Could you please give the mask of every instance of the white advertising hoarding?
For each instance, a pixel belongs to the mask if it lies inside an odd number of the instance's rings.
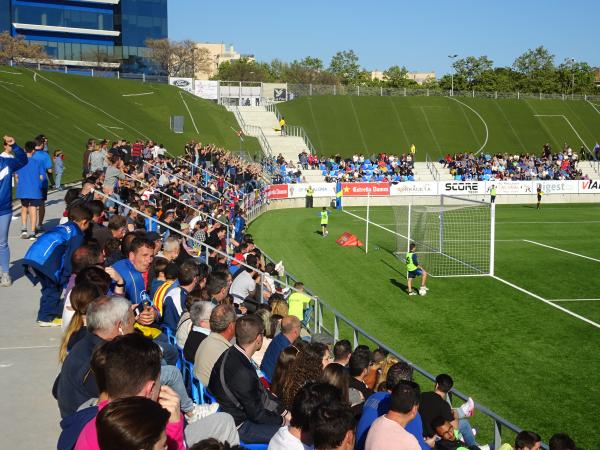
[[[219,94],[219,81],[213,80],[194,80],[194,94],[199,97],[210,100],[218,100]]]
[[[336,183],[315,183],[311,184],[303,183],[301,184],[288,184],[288,194],[289,198],[302,198],[306,197],[306,191],[310,185],[314,190],[314,197],[335,197],[336,193],[335,192]]]
[[[173,77],[169,77],[169,84],[177,87],[191,93],[193,92],[193,79],[191,78]]]
[[[390,185],[390,195],[393,196],[421,196],[438,195],[438,182],[431,181],[433,182],[404,182]]]

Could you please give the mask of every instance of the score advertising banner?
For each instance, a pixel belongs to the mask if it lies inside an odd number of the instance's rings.
[[[386,182],[374,183],[342,183],[343,197],[365,197],[369,195],[374,196],[422,196],[445,195],[459,196],[464,195],[488,195],[493,185],[496,189],[498,195],[535,195],[539,185],[545,195],[566,194],[600,194],[600,180],[571,180],[559,181],[552,180],[548,181],[497,181],[493,182],[475,181],[462,182],[458,181],[430,182],[407,182],[392,184]],[[270,186],[268,193],[269,199],[304,198],[309,184],[283,184]],[[335,183],[314,183],[309,185],[315,190],[314,197],[335,197]]]

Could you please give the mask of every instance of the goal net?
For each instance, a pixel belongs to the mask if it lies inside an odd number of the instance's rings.
[[[397,244],[397,255],[403,256],[407,252],[409,243],[415,243],[419,261],[430,275],[438,277],[493,275],[494,231],[494,207],[488,203],[461,197],[446,196],[439,196],[439,204],[429,205],[412,205],[394,208],[395,213]]]

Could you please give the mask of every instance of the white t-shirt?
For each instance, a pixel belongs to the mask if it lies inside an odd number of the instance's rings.
[[[383,415],[376,419],[373,423],[368,433],[365,448],[365,450],[420,450],[420,446],[416,438],[408,432],[399,424]]]
[[[246,270],[242,268],[243,272],[235,278],[230,288],[229,293],[232,295],[234,303],[239,304],[243,302],[245,298],[255,291],[256,287],[256,283],[250,274]]]
[[[268,450],[312,450],[314,447],[304,445],[301,441],[290,433],[288,427],[286,426],[280,428],[270,441],[268,446]]]

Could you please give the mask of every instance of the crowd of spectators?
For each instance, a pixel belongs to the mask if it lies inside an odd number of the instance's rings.
[[[545,144],[539,155],[526,153],[516,154],[484,154],[476,155],[472,153],[460,153],[453,155],[448,154],[439,161],[457,181],[475,181],[502,180],[506,181],[539,180],[576,180],[585,178],[584,174],[578,168],[579,155],[573,151],[569,145],[565,144],[563,150],[559,152],[553,152],[549,143]],[[585,150],[582,146],[579,154],[584,154]]]
[[[52,388],[62,419],[58,449],[225,449],[258,443],[272,450],[294,449],[443,450],[490,448],[484,443],[478,443],[468,418],[475,412],[473,400],[454,407],[449,396],[454,380],[442,373],[426,393],[412,379],[412,367],[378,348],[374,351],[363,345],[353,348],[346,339],[334,343],[328,335],[309,334],[305,326],[311,311],[311,300],[299,282],[292,289],[276,281],[281,273],[259,250],[246,230],[239,185],[248,181],[226,170],[237,163],[221,155],[217,176],[230,177],[209,195],[204,190],[201,171],[162,156],[127,161],[114,147],[106,153],[106,169],[87,167],[82,188],[70,188],[65,194],[65,214],[60,225],[39,235],[23,259],[27,275],[42,284],[39,325],[64,327],[59,357],[62,366]],[[542,439],[534,432],[521,432],[515,442],[514,450],[538,450]],[[550,439],[551,450],[576,450],[567,435],[556,435]],[[23,164],[25,155],[12,138],[5,138],[5,149]],[[209,168],[206,159],[197,166]]]
[[[318,156],[303,152],[298,155],[298,162],[288,161],[280,154],[276,159],[276,166],[274,182],[279,183],[303,183],[302,170],[319,170],[324,177],[326,182],[386,182],[395,183],[409,181],[414,181],[414,154],[410,153],[397,156],[384,153],[367,157],[361,154],[355,154],[350,158],[344,158],[338,154],[330,157]]]

